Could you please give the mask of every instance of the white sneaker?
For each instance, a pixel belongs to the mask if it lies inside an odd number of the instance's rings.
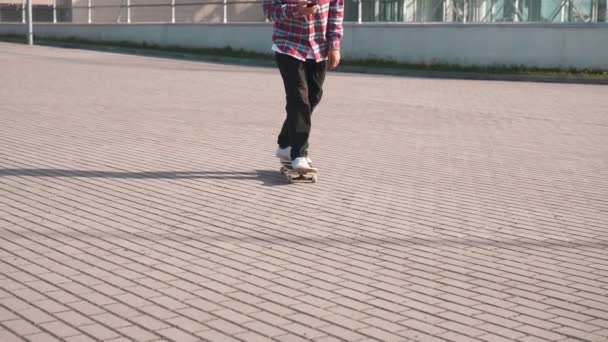
[[[295,159],[294,159],[291,164],[293,169],[296,170],[305,169],[309,169],[311,168],[308,161],[306,157],[299,157]]]
[[[289,146],[285,148],[278,148],[276,153],[276,157],[280,159],[281,163],[282,162],[288,163],[291,162],[291,157],[290,153],[291,151],[291,147]]]

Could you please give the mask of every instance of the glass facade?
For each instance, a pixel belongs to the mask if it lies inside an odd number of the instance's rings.
[[[448,22],[481,23],[521,22],[538,23],[588,23],[607,22],[607,0],[360,0],[346,0],[345,9],[345,21],[380,22]]]

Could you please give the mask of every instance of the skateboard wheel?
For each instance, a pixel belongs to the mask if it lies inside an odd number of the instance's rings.
[[[312,178],[312,183],[316,183],[318,182],[318,178],[317,175],[313,175]]]
[[[293,178],[291,176],[287,175],[287,182],[290,184],[294,183]]]

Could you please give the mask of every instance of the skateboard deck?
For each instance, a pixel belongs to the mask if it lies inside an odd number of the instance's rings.
[[[307,180],[313,183],[317,183],[318,179],[318,175],[319,169],[312,167],[304,169],[293,169],[290,162],[287,163],[281,162],[281,167],[280,172],[286,179],[289,183],[293,183],[294,181]]]

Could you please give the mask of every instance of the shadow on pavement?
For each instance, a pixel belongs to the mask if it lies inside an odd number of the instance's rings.
[[[0,177],[13,176],[42,177],[94,178],[129,179],[171,179],[175,180],[186,179],[207,179],[230,180],[256,180],[261,181],[264,186],[286,185],[286,183],[278,171],[272,170],[238,171],[143,171],[139,172],[125,171],[108,171],[86,170],[58,169],[24,168],[10,168],[8,169],[0,169]]]

